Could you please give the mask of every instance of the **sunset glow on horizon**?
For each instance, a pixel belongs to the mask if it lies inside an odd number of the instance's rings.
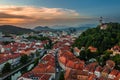
[[[96,24],[96,21],[97,23],[100,16],[101,16],[105,17],[106,21],[120,21],[119,15],[120,11],[117,10],[119,6],[118,1],[114,2],[116,3],[113,3],[113,0],[109,0],[109,4],[107,1],[108,0],[94,0],[93,2],[88,0],[88,1],[79,0],[79,1],[74,2],[74,0],[69,1],[51,0],[46,1],[44,0],[35,0],[37,1],[31,0],[19,0],[21,1],[15,0],[1,0],[0,3],[0,25],[16,25],[18,26],[31,28],[39,25],[44,26],[62,25],[66,25],[70,26],[74,25],[78,25],[82,23],[87,24],[87,23]],[[106,4],[107,2],[107,6]]]

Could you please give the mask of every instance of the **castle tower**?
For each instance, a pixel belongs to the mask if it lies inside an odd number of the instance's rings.
[[[100,28],[101,30],[105,30],[107,28],[107,24],[103,22],[103,17],[100,17],[100,21],[99,19],[100,24]]]
[[[99,21],[101,26],[103,23],[103,17],[102,18],[101,16]]]

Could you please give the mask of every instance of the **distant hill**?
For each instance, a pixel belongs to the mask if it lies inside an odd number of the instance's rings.
[[[82,31],[87,30],[87,29],[96,27],[96,25],[94,24],[84,24],[86,25],[82,25],[78,27],[76,27],[76,30]]]
[[[41,26],[38,26],[36,27],[32,30],[37,31],[55,31],[55,30],[46,26],[45,27]]]
[[[69,28],[57,29],[58,30],[67,31],[71,30],[82,31],[83,31],[92,27],[67,27]]]
[[[7,34],[20,34],[33,32],[33,30],[24,28],[16,27],[18,26],[8,25],[1,25],[0,28],[0,32]]]
[[[96,25],[94,24],[83,24],[85,25],[73,26],[69,26],[61,25],[57,25],[50,27],[56,30],[69,31],[70,30],[83,31],[90,28],[96,27]]]

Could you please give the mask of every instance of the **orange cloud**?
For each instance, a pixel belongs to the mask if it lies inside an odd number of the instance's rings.
[[[12,18],[1,18],[0,23],[1,24],[6,24],[7,21],[7,24],[12,24],[21,23],[22,22],[23,24],[24,20],[23,19],[19,19],[15,18],[11,19]]]
[[[50,25],[56,23],[62,22],[63,25],[64,21],[63,23],[64,20],[67,24],[67,22],[69,23],[74,22],[81,19],[87,19],[87,17],[83,16],[82,16],[77,12],[74,10],[69,9],[57,8],[53,8],[39,7],[23,6],[7,6],[3,5],[1,6],[0,7],[0,24],[10,23],[13,24],[11,23],[18,24],[28,24],[32,25],[32,24],[36,25],[34,24],[39,25]]]

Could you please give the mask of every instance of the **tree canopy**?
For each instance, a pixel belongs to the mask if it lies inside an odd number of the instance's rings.
[[[10,72],[11,70],[11,64],[10,63],[6,63],[3,68],[2,71],[2,73]]]
[[[27,62],[29,58],[27,55],[22,55],[20,61],[23,65],[24,64],[27,63]]]

